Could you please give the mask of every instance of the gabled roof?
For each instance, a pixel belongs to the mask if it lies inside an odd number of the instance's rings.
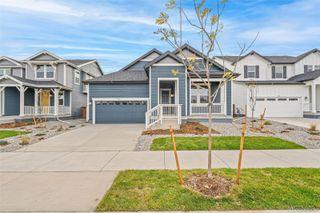
[[[302,74],[296,75],[292,77],[289,79],[288,80],[288,81],[303,82],[307,81],[314,80],[320,77],[320,70],[316,70],[316,71],[307,72]]]
[[[57,59],[58,60],[64,60],[64,59],[46,50],[43,50],[31,56],[24,60],[24,61],[28,61],[33,59],[37,57],[38,57],[38,56],[43,54],[52,56],[52,57]]]
[[[1,55],[0,60],[4,60],[2,59],[9,61],[14,64],[18,66],[22,66],[21,62],[18,61],[12,58],[6,56],[2,56]]]
[[[142,71],[133,71],[129,70],[131,71],[119,71],[108,74],[84,81],[86,83],[146,83],[148,82],[148,78],[146,72]]]
[[[145,69],[146,69],[154,64],[159,62],[165,58],[168,57],[172,58],[174,60],[179,63],[183,64],[183,63],[182,59],[177,56],[171,52],[169,51],[167,51],[161,55],[148,63],[145,65]]]
[[[202,58],[205,59],[206,57],[205,55],[190,45],[186,43],[179,48],[182,50],[186,49],[192,52],[196,55],[197,55]],[[212,64],[217,66],[218,67],[223,70],[226,69],[221,64],[214,60],[210,58],[209,59],[209,60]],[[180,51],[178,47],[174,52],[173,50],[173,54],[177,55]]]
[[[126,70],[136,64],[143,59],[147,57],[153,53],[156,53],[160,55],[162,54],[162,52],[155,48],[152,49],[138,58],[133,61],[118,71],[122,71]]]
[[[238,59],[239,58],[239,61],[251,54],[256,54],[261,57],[273,64],[293,64],[299,61],[305,57],[312,53],[319,52],[320,54],[320,50],[316,48],[315,48],[296,57],[294,56],[263,56],[256,52],[257,51],[252,51],[249,53],[245,55],[240,57],[240,58],[237,56],[215,56],[218,58],[226,60],[230,62],[232,62],[233,65]]]
[[[310,54],[318,52],[319,54],[320,52],[320,50],[317,48],[315,48],[311,50],[300,55],[296,57],[296,61],[294,62],[298,62],[299,61]]]

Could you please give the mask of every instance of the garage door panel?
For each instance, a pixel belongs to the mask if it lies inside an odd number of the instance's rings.
[[[263,113],[264,109],[265,107],[266,109],[265,117],[303,117],[303,107],[301,102],[301,98],[257,98],[254,116],[258,117]],[[250,108],[249,111],[250,113]]]
[[[119,101],[115,102],[97,102],[96,105],[96,123],[144,123],[145,121],[145,113],[147,110],[147,105],[145,101]]]

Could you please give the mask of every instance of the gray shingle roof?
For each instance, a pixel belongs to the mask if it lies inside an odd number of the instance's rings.
[[[128,83],[133,82],[131,83],[138,82],[148,82],[148,78],[146,72],[144,71],[136,71],[130,70],[132,71],[119,71],[104,75],[99,77],[84,81],[84,82],[95,83],[115,83],[126,82]]]
[[[274,64],[291,64],[295,63],[308,55],[315,52],[320,51],[320,50],[316,48],[312,50],[311,50],[300,55],[296,57],[292,56],[267,56],[259,55],[257,52],[253,51],[252,51],[248,54],[239,58],[238,56],[215,56],[218,58],[224,59],[233,63],[237,61],[239,59],[240,60],[245,57],[249,55],[254,53],[264,58]]]
[[[318,71],[313,71],[302,74],[296,75],[292,77],[289,79],[288,80],[288,81],[303,82],[307,81],[314,80],[320,77],[320,70],[316,70]]]

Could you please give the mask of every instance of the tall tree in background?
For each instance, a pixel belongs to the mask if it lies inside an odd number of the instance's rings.
[[[212,86],[210,81],[211,75],[210,70],[215,63],[213,57],[214,52],[218,51],[222,57],[224,55],[217,39],[218,35],[222,32],[223,24],[221,21],[221,16],[227,2],[226,0],[209,1],[203,0],[193,0],[193,5],[192,14],[187,14],[182,4],[177,5],[175,0],[171,0],[165,5],[166,9],[166,12],[161,12],[159,17],[156,19],[156,23],[160,28],[154,33],[161,35],[161,40],[165,41],[175,49],[177,49],[182,56],[183,62],[186,68],[188,76],[192,75],[199,79],[200,79],[201,84],[194,85],[198,88],[206,89],[208,93],[208,163],[208,177],[212,178],[212,145],[213,141],[212,130],[212,114],[213,102],[222,86],[226,84],[226,82],[233,80],[237,75],[234,75],[237,63],[236,62],[233,71],[226,69],[223,60],[223,74],[218,83],[218,86],[215,91],[212,91]],[[200,61],[194,54],[193,56],[187,55],[182,50],[181,46],[183,38],[182,37],[183,27],[182,23],[185,23],[196,31],[195,35],[199,36],[201,54]],[[170,11],[179,13],[180,20],[179,23],[179,27],[174,27],[168,14]],[[252,45],[256,38],[255,38],[249,46],[239,44],[240,52],[237,61]],[[172,75],[179,75],[178,70],[172,70]],[[204,72],[204,76],[200,74]]]

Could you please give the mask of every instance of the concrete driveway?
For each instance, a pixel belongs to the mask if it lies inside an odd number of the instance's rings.
[[[121,151],[128,151],[134,149],[137,139],[144,127],[143,125],[134,125],[91,125],[68,132],[63,134],[29,146],[16,152],[4,153],[0,153],[0,211],[59,211],[94,211],[96,206],[104,194],[111,185],[118,171],[106,171],[102,169]]]
[[[137,142],[137,139],[143,130],[145,125],[141,124],[100,124],[98,125],[91,125],[68,132],[48,139],[39,143],[29,146],[25,149],[21,149],[18,151],[47,151],[45,152],[51,151],[55,152],[57,151],[62,152],[77,151],[110,151],[133,150]]]
[[[296,126],[307,128],[311,128],[310,127],[311,124],[315,124],[319,130],[320,128],[320,119],[301,118],[267,118],[268,120],[272,120],[277,122],[290,124]]]

